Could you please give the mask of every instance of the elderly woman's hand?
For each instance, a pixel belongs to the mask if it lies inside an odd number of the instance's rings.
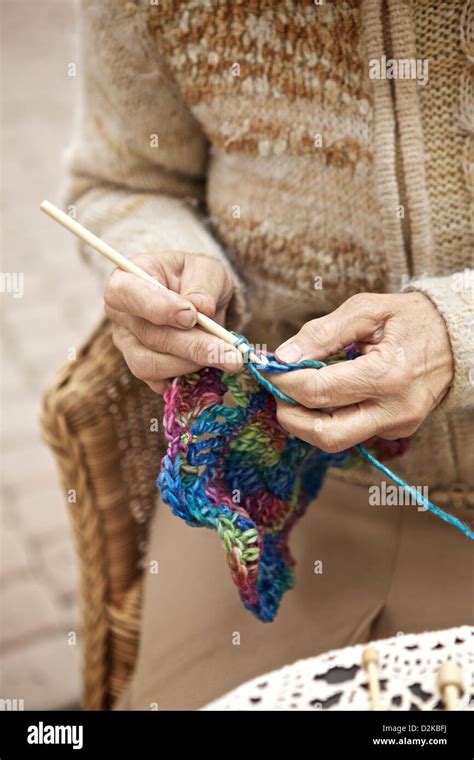
[[[422,293],[411,292],[406,294],[384,295],[362,293],[350,298],[331,314],[306,323],[298,333],[275,351],[277,358],[288,363],[308,359],[323,360],[356,341],[362,355],[356,359],[327,366],[319,370],[306,369],[272,377],[272,382],[303,406],[297,407],[278,401],[278,420],[285,429],[300,438],[328,452],[338,452],[377,435],[390,439],[412,435],[446,393],[453,376],[453,360],[445,323],[435,307]]]
[[[164,290],[118,268],[112,272],[104,291],[105,311],[112,322],[113,342],[122,353],[131,372],[159,394],[164,391],[167,379],[194,372],[203,366],[214,366],[231,372],[243,368],[242,354],[218,338],[196,327],[197,310],[223,324],[226,310],[233,294],[233,283],[227,270],[221,262],[208,256],[184,252],[170,251],[136,256],[131,259],[169,289]]]

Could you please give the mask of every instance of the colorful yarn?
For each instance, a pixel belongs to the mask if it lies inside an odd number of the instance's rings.
[[[157,482],[163,499],[177,516],[193,527],[207,527],[216,530],[223,542],[232,579],[237,586],[244,606],[263,621],[273,621],[283,594],[294,585],[293,560],[287,545],[291,529],[304,513],[309,503],[318,495],[329,467],[353,467],[360,461],[357,452],[395,482],[415,495],[432,512],[461,530],[472,540],[474,533],[460,521],[432,504],[379,461],[403,454],[409,443],[408,438],[390,442],[376,437],[367,442],[370,450],[360,446],[335,454],[326,453],[286,433],[277,422],[275,396],[292,404],[297,403],[274,386],[267,376],[275,373],[327,366],[324,362],[307,361],[289,365],[281,364],[271,355],[265,365],[249,362],[240,373],[231,374],[210,368],[173,380],[165,393],[164,430],[169,443]],[[357,357],[357,353],[352,346],[344,354],[334,357],[326,363]]]

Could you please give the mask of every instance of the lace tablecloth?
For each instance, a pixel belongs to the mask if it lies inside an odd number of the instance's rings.
[[[302,660],[249,681],[203,708],[209,710],[367,710],[371,707],[367,684],[367,673],[361,665],[362,652],[368,644],[331,651],[319,656]],[[379,674],[382,698],[382,710],[436,710],[444,708],[437,684],[437,673],[442,663],[451,660],[456,661],[463,671],[464,693],[459,702],[459,709],[474,709],[474,627],[465,626],[441,631],[401,635],[371,643],[379,652]]]

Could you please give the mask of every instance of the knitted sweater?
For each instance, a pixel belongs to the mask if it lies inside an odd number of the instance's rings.
[[[415,435],[409,454],[397,462],[397,471],[416,485],[429,485],[431,499],[474,506],[474,460],[468,438],[474,422],[474,329],[471,209],[472,167],[472,4],[459,0],[386,0],[352,0],[320,4],[306,0],[145,0],[81,0],[81,98],[74,139],[69,154],[70,179],[67,197],[79,220],[126,255],[173,249],[204,253],[226,263],[235,281],[235,295],[228,314],[230,328],[244,328],[250,339],[272,348],[310,319],[328,313],[356,292],[422,291],[432,300],[446,321],[454,358],[454,380],[446,397]],[[423,85],[413,78],[386,78],[388,60],[428,60],[428,81]],[[362,468],[353,478],[368,481],[372,475]],[[380,62],[379,75],[372,79],[374,62]]]

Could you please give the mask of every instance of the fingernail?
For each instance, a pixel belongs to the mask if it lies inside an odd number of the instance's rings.
[[[184,309],[177,312],[176,317],[176,321],[179,325],[183,327],[188,328],[192,327],[196,323],[196,319],[195,314],[192,310],[188,308],[189,309]]]
[[[284,344],[275,351],[277,358],[287,363],[291,363],[298,362],[302,358],[303,354],[302,350],[297,343],[289,342]]]

